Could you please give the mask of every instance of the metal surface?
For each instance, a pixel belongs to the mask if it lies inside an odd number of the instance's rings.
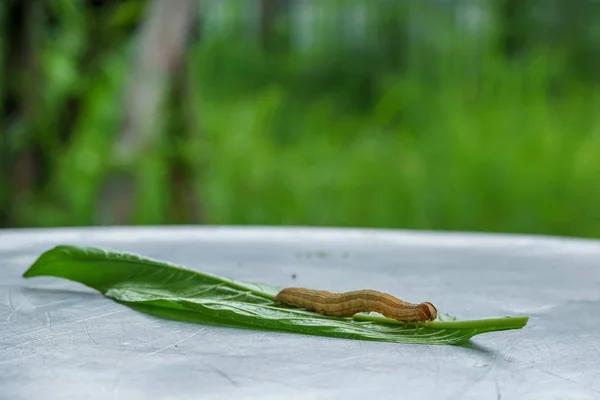
[[[0,399],[342,399],[600,399],[600,242],[547,238],[363,230],[215,228],[104,229],[0,231]],[[79,284],[54,278],[23,279],[21,275],[42,252],[60,243],[88,245],[135,252],[236,279],[282,286],[302,286],[342,291],[368,287],[389,292],[413,302],[432,301],[440,310],[465,319],[512,315],[530,315],[530,322],[524,329],[476,336],[467,347],[392,344],[203,326],[163,320],[130,310]]]

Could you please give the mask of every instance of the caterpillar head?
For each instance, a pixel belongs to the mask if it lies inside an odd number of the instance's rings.
[[[429,302],[425,302],[420,304],[419,304],[417,308],[421,320],[427,320],[432,321],[436,319],[437,317],[437,310],[434,305]]]

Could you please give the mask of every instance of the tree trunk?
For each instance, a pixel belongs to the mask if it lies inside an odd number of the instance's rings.
[[[160,154],[160,142],[164,118],[162,111],[166,96],[166,91],[170,84],[172,75],[184,57],[188,37],[197,15],[197,0],[179,0],[175,1],[153,0],[149,4],[147,16],[143,23],[139,36],[138,51],[131,66],[129,85],[124,109],[123,126],[115,144],[115,155],[117,164],[124,173],[111,175],[102,190],[102,200],[97,208],[98,224],[131,224],[135,196],[146,196],[165,195],[160,192],[141,193],[149,187],[140,186],[132,170],[133,166],[140,161]],[[168,186],[167,182],[149,182],[144,180],[146,185],[159,185]]]

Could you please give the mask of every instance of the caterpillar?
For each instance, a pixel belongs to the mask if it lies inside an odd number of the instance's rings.
[[[416,327],[418,322],[427,323],[436,319],[437,315],[437,308],[429,302],[417,304],[406,302],[388,294],[373,290],[360,290],[341,293],[334,293],[326,291],[301,288],[284,288],[274,297],[274,301],[330,316],[350,317],[359,312],[377,312],[389,318],[404,322],[406,327],[407,322],[414,322]]]

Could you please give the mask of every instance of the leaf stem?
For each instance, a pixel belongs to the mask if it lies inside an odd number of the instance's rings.
[[[492,327],[504,329],[509,329],[522,328],[527,324],[529,317],[525,316],[519,317],[510,317],[509,316],[502,318],[489,318],[473,320],[441,321],[432,321],[427,324],[427,327],[439,329],[488,329]],[[396,324],[403,325],[404,322],[378,316],[363,314],[356,314],[352,319],[359,320],[377,322],[387,324]],[[419,323],[420,327],[425,324]]]

